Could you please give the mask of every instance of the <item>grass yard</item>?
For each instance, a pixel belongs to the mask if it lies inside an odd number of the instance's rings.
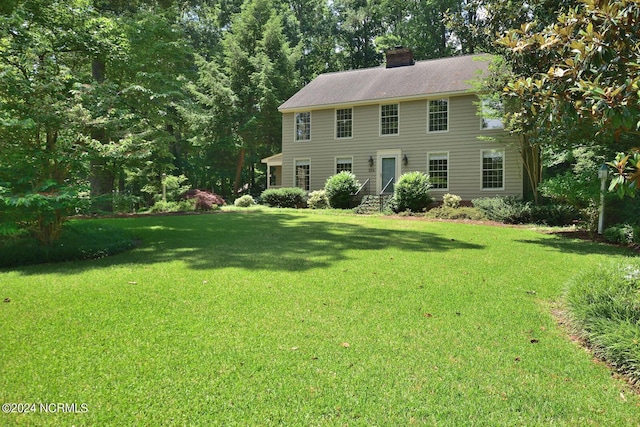
[[[640,425],[640,398],[567,336],[552,315],[570,277],[609,259],[630,256],[630,252],[615,247],[557,237],[523,229],[405,219],[343,215],[327,212],[264,209],[258,212],[100,220],[102,224],[123,226],[142,238],[142,245],[130,252],[98,260],[34,266],[0,271],[0,403],[36,404],[35,413],[0,413],[0,425],[226,425],[298,425],[401,426],[405,425],[480,426],[586,425],[607,426]],[[66,407],[40,405],[66,403]]]

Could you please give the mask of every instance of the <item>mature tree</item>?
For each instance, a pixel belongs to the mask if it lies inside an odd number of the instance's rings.
[[[91,49],[91,66],[93,81],[86,98],[94,119],[91,128],[94,150],[92,154],[90,179],[92,196],[106,196],[97,208],[111,211],[111,197],[116,189],[123,189],[124,167],[129,160],[144,157],[155,156],[153,164],[156,180],[160,179],[161,169],[166,169],[172,160],[167,148],[175,139],[178,129],[174,104],[181,96],[181,88],[192,67],[189,45],[181,27],[177,25],[179,10],[168,1],[164,2],[164,8],[153,5],[157,2],[136,1],[127,3],[111,2],[97,2],[97,9],[100,14],[95,21],[96,32],[102,35],[101,42]]]
[[[557,23],[548,26],[541,31],[535,31],[531,25],[525,25],[519,30],[512,30],[501,42],[516,54],[545,59],[551,64],[544,72],[521,77],[508,85],[505,89],[511,96],[529,100],[523,107],[522,114],[534,115],[548,126],[574,127],[578,125],[593,126],[601,137],[608,137],[622,145],[630,139],[636,140],[640,127],[640,3],[630,0],[584,0],[582,4],[558,16]],[[637,163],[639,158],[636,149],[634,154],[620,156],[611,164],[615,167],[612,186],[620,195],[633,194],[640,185],[640,174]]]
[[[444,18],[448,10],[456,4],[455,0],[411,0],[407,1],[399,0],[387,0],[382,2],[382,13],[385,30],[385,34],[375,40],[377,48],[384,50],[400,45],[412,49],[415,58],[419,60],[451,56],[455,51],[455,47],[448,36]]]
[[[338,18],[338,46],[345,69],[357,69],[378,66],[382,61],[382,54],[374,42],[376,38],[385,34],[382,18],[382,9],[380,1],[370,0],[334,0],[333,6]]]
[[[280,148],[281,136],[281,118],[277,109],[279,105],[292,95],[297,86],[297,78],[294,68],[298,54],[296,49],[291,48],[283,33],[283,10],[271,0],[248,0],[234,20],[231,31],[227,32],[223,40],[224,54],[224,75],[228,76],[230,89],[237,98],[233,112],[232,130],[239,148],[234,188],[235,193],[240,189],[245,161],[249,158],[250,185],[253,185],[255,166],[261,156],[271,154]]]
[[[92,14],[82,1],[49,2],[25,1],[15,6],[9,15],[0,16],[0,73],[2,80],[0,88],[0,210],[3,224],[15,224],[27,230],[44,244],[50,245],[59,237],[65,220],[82,201],[77,197],[82,188],[79,180],[89,140],[82,132],[89,119],[86,111],[82,106],[80,93],[88,75],[86,46],[93,44],[90,33],[84,31]]]
[[[518,28],[525,23],[533,23],[540,28],[555,21],[557,14],[562,10],[574,4],[579,0],[534,0],[525,2],[494,0],[460,0],[451,2],[445,16],[446,27],[450,34],[451,42],[456,44],[462,54],[471,54],[481,52],[499,53],[503,50],[494,43],[502,34],[511,29]]]
[[[336,54],[338,34],[338,16],[332,12],[327,1],[323,0],[287,0],[297,24],[296,31],[289,38],[291,45],[301,47],[302,53],[296,67],[300,71],[301,84],[307,83],[320,74],[327,72],[340,70],[340,56]]]
[[[209,188],[223,194],[229,192],[235,175],[237,153],[239,142],[236,134],[235,111],[238,101],[237,97],[231,89],[231,84],[229,79],[224,73],[221,66],[213,61],[208,61],[201,57],[197,57],[196,64],[199,69],[198,78],[187,86],[190,96],[179,106],[179,110],[188,126],[191,144],[186,153],[189,167],[186,173],[193,185],[199,188]]]

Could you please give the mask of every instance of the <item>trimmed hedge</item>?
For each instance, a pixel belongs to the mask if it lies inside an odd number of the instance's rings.
[[[307,194],[305,190],[295,187],[284,187],[286,188],[270,189],[264,190],[261,195],[261,202],[266,205],[273,207],[284,208],[301,208],[306,207],[306,200]]]
[[[343,171],[328,178],[325,184],[325,191],[331,207],[341,209],[347,209],[351,207],[353,196],[353,194],[357,192],[360,186],[360,184],[353,173],[345,171]]]
[[[394,188],[394,197],[396,201],[398,212],[406,211],[417,212],[423,212],[431,204],[432,199],[429,193],[431,186],[428,175],[418,171],[402,174]]]

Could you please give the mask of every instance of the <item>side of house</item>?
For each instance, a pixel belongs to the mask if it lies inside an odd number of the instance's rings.
[[[430,174],[433,184],[432,195],[438,200],[446,193],[454,193],[467,200],[479,197],[510,196],[522,197],[523,171],[520,155],[514,145],[505,143],[506,135],[498,121],[482,119],[477,115],[479,98],[469,91],[468,80],[453,86],[442,83],[442,89],[433,85],[448,78],[439,74],[436,79],[428,68],[434,61],[423,61],[404,70],[383,68],[337,73],[324,79],[317,79],[281,107],[283,140],[281,156],[276,158],[281,166],[279,179],[270,181],[285,186],[296,186],[311,191],[323,188],[328,177],[342,170],[352,171],[364,186],[364,194],[391,192],[400,175],[409,171],[421,171]],[[452,79],[460,80],[474,73],[475,69],[462,72],[452,70]],[[470,68],[487,67],[470,62],[466,57],[463,67]],[[325,92],[341,90],[340,84],[346,84],[341,93],[333,94],[335,103]],[[394,92],[390,85],[406,86]],[[494,141],[483,140],[481,136],[499,138]],[[455,67],[456,60],[448,62]],[[413,81],[423,78],[423,83]]]

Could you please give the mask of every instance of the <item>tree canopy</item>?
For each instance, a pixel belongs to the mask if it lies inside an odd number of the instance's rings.
[[[165,174],[186,177],[191,187],[209,190],[232,199],[244,191],[260,193],[266,176],[259,159],[281,151],[281,119],[276,107],[320,73],[381,65],[385,49],[401,45],[412,49],[417,60],[484,51],[504,54],[509,73],[493,82],[504,82],[512,101],[513,129],[529,129],[524,143],[532,156],[541,140],[555,137],[561,129],[595,129],[626,145],[638,129],[638,2],[629,0],[536,0],[526,3],[491,0],[160,0],[107,1],[99,0],[9,0],[0,5],[0,217],[2,234],[22,227],[49,244],[56,239],[67,216],[79,212],[142,208],[152,203]],[[612,162],[624,183],[638,185],[637,157],[624,155]],[[494,41],[511,28],[515,28],[497,45]],[[568,125],[573,120],[591,128]]]
[[[509,48],[516,63],[536,61],[539,69],[522,73],[506,85],[505,92],[511,97],[525,101],[520,103],[518,114],[522,117],[527,117],[548,128],[573,129],[577,127],[592,129],[601,138],[609,138],[616,142],[622,150],[628,149],[629,142],[636,143],[640,127],[640,3],[632,0],[585,0],[580,4],[560,14],[555,22],[539,30],[534,23],[523,24],[519,29],[511,30],[499,43]],[[640,172],[638,168],[638,149],[628,155],[620,155],[609,164],[615,169],[611,187],[621,195],[628,194],[633,195],[640,186]]]

